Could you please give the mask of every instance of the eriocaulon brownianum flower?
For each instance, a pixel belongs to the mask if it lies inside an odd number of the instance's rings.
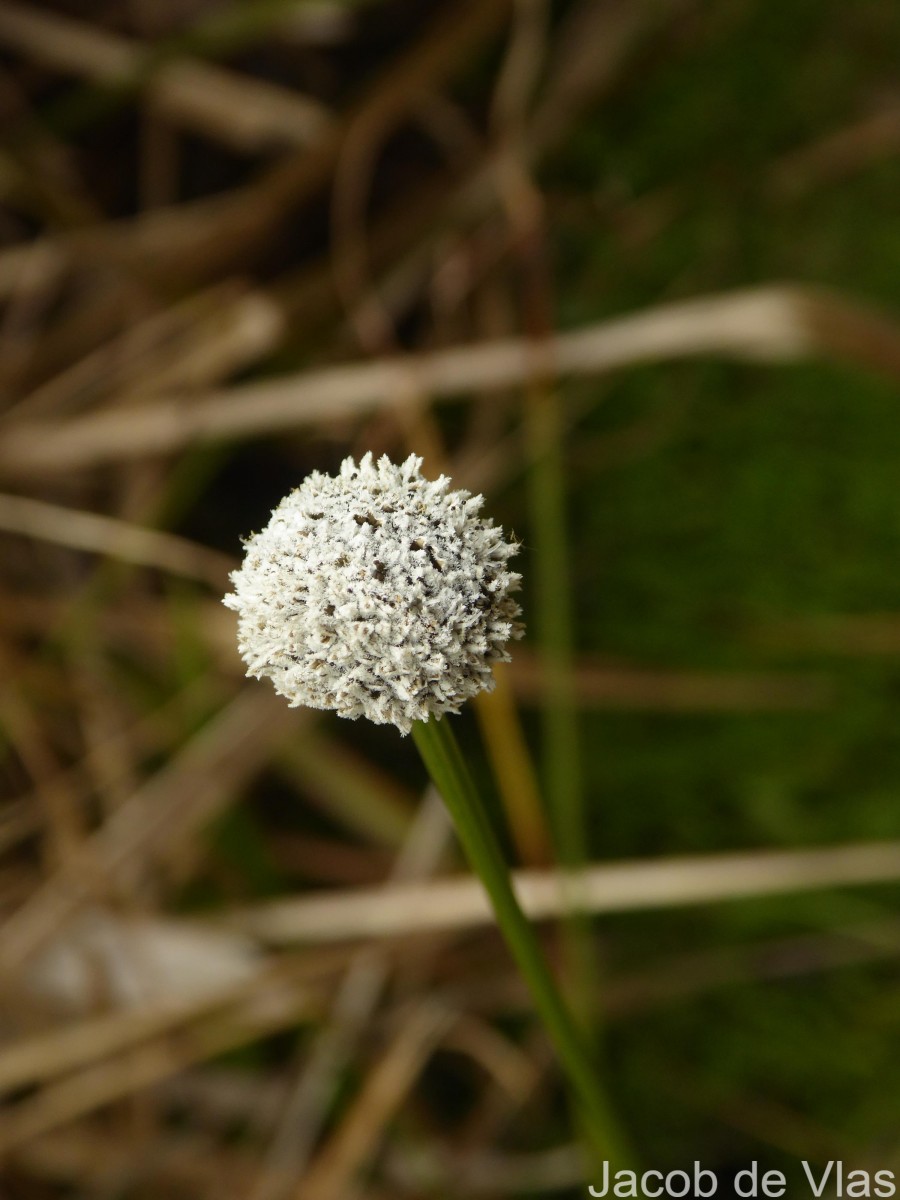
[[[421,473],[421,459],[411,456],[399,466],[366,454],[359,463],[346,458],[336,478],[314,472],[274,510],[268,526],[247,540],[244,564],[231,575],[234,590],[224,602],[239,615],[239,648],[251,676],[268,677],[289,702],[395,725],[405,734],[410,730],[429,773],[443,797],[467,855],[489,894],[500,926],[527,983],[583,1111],[586,1134],[597,1162],[617,1156],[621,1142],[582,1034],[562,996],[511,885],[509,871],[477,787],[444,714],[455,713],[468,698],[493,686],[492,664],[507,660],[506,642],[521,635],[520,608],[511,596],[521,579],[506,567],[516,548],[490,520],[479,517],[482,499],[451,487],[446,476],[430,482]]]
[[[421,474],[421,459],[412,454],[399,466],[366,453],[359,463],[345,458],[337,477],[313,472],[276,507],[267,526],[246,541],[244,565],[231,575],[234,591],[223,601],[239,615],[239,649],[251,676],[269,678],[290,704],[337,711],[341,716],[394,724],[406,735],[414,722],[457,712],[466,699],[493,687],[492,664],[508,660],[505,643],[521,634],[519,606],[511,596],[521,579],[506,566],[517,548],[491,520],[478,516],[484,499],[452,488],[446,476],[430,481]]]

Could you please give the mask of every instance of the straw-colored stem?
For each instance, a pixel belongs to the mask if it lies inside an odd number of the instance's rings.
[[[520,719],[506,664],[498,664],[494,667],[495,689],[481,693],[473,699],[473,707],[480,726],[483,743],[490,762],[496,787],[505,812],[507,824],[521,863],[526,866],[548,866],[552,859],[552,841],[542,802],[537,776]]]
[[[591,1060],[588,1042],[563,1001],[532,927],[522,911],[511,884],[509,870],[486,814],[482,802],[447,719],[415,723],[412,732],[423,761],[446,804],[467,857],[490,897],[499,927],[530,990],[538,1012],[551,1039],[578,1104],[586,1136],[597,1164],[605,1160],[622,1165],[624,1144]]]

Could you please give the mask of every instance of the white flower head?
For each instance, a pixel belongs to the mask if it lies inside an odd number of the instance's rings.
[[[509,593],[517,590],[521,576],[507,570],[507,561],[518,550],[490,520],[478,516],[484,498],[451,488],[447,476],[430,482],[421,475],[421,459],[413,455],[397,467],[385,455],[376,463],[368,453],[358,463],[347,457],[335,478],[315,471],[277,506],[268,525],[246,541],[244,564],[231,575],[234,591],[223,602],[239,614],[238,647],[252,677],[268,677],[290,704],[337,711],[341,716],[394,724],[406,735],[413,721],[458,711],[465,699],[493,687],[492,663],[508,661],[507,640],[521,636],[520,609]]]

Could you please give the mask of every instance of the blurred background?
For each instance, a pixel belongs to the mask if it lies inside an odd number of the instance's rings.
[[[565,905],[551,887],[540,932],[577,1009],[596,1032],[598,1069],[642,1165],[668,1171],[701,1160],[730,1195],[732,1173],[755,1160],[805,1189],[800,1161],[900,1172],[900,809],[900,419],[900,7],[885,0],[518,0],[40,0],[0,3],[0,852],[0,1193],[3,1199],[153,1197],[262,1199],[584,1196],[588,1178],[548,1042],[472,884],[412,746],[393,729],[285,707],[267,685],[243,679],[232,616],[219,603],[245,537],[311,469],[334,470],[346,454],[424,455],[425,471],[486,495],[486,511],[519,538],[527,635],[492,695],[453,719],[515,867],[546,883],[560,862],[589,875],[586,918],[558,922]]]

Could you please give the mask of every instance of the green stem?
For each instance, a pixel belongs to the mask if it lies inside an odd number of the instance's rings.
[[[544,955],[512,889],[509,870],[448,719],[413,723],[413,737],[426,767],[445,802],[466,855],[490,897],[501,932],[531,992],[536,1008],[554,1045],[579,1106],[589,1145],[599,1165],[604,1160],[624,1166],[624,1141],[592,1064],[587,1041],[562,999]]]
[[[587,835],[579,733],[579,712],[575,693],[573,668],[574,640],[569,592],[569,570],[566,517],[566,473],[560,395],[548,380],[534,379],[526,395],[525,422],[532,457],[529,477],[532,506],[532,535],[536,596],[536,633],[546,687],[542,711],[546,797],[558,858],[565,868],[581,867],[586,858]],[[569,910],[562,927],[568,994],[578,1016],[585,1022],[592,1040],[598,1042],[599,976],[592,944],[589,917]]]
[[[560,396],[548,385],[539,381],[533,383],[526,400],[525,420],[532,456],[530,479],[534,552],[538,646],[545,674],[546,692],[543,710],[547,796],[561,860],[566,867],[579,866],[585,859],[586,830],[579,739],[579,715],[574,688],[572,665],[574,641],[570,609],[566,509],[566,474],[559,414]]]

